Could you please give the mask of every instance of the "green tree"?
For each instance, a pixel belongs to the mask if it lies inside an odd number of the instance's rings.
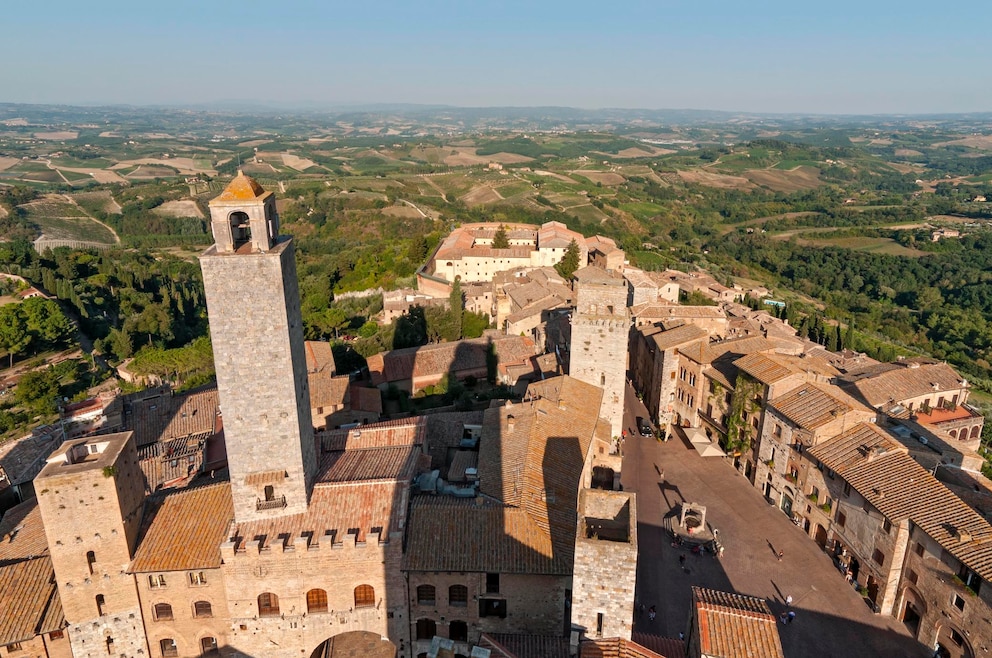
[[[489,318],[484,314],[476,313],[468,311],[464,311],[462,315],[462,337],[468,339],[481,337],[483,333],[489,326]]]
[[[494,236],[492,247],[495,249],[508,249],[510,246],[506,230],[504,225],[500,224]]]
[[[459,340],[462,336],[462,317],[464,309],[464,300],[462,290],[460,284],[460,280],[456,278],[452,286],[451,292],[449,296],[449,311],[450,335],[454,337],[446,340]]]
[[[33,371],[26,374],[19,380],[16,390],[16,398],[18,403],[38,414],[44,414],[55,413],[57,406],[57,398],[60,388],[57,373],[50,367],[45,369]]]
[[[41,343],[49,345],[54,345],[66,342],[72,336],[72,326],[57,303],[51,300],[37,297],[27,299],[21,304],[28,331]]]
[[[11,368],[13,363],[14,356],[24,351],[30,345],[32,336],[28,330],[27,323],[20,304],[8,304],[0,308],[0,347],[8,352]]]
[[[569,280],[575,272],[580,267],[580,253],[579,246],[574,238],[570,243],[561,261],[555,265],[555,269],[564,279]]]

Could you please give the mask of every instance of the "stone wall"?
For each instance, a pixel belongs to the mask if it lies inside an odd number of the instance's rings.
[[[235,515],[239,522],[305,512],[317,462],[309,404],[303,403],[309,396],[294,250],[290,239],[284,238],[268,253],[218,255],[211,247],[200,258],[204,281],[221,408],[223,413]],[[285,506],[258,510],[257,500],[265,501],[265,486],[272,486],[275,500],[285,496]],[[248,476],[271,472],[275,465],[285,472],[285,479],[257,477],[247,481]]]
[[[572,625],[583,628],[586,637],[617,637],[631,639],[637,557],[635,496],[629,493],[611,492],[587,489],[581,492],[579,501],[580,513],[576,538],[572,601]]]
[[[235,553],[233,543],[222,544],[223,569],[230,621],[228,640],[233,655],[258,657],[257,651],[260,641],[266,644],[265,658],[286,658],[307,655],[328,638],[347,631],[369,631],[389,638],[399,647],[398,658],[408,658],[408,620],[406,582],[400,570],[401,554],[401,537],[397,535],[382,543],[370,533],[365,543],[354,541],[354,535],[348,535],[332,547],[328,536],[318,545],[302,536],[284,549],[277,544],[270,549],[259,552],[257,542],[249,541],[247,551]],[[279,613],[265,616],[259,614],[258,597],[265,592],[278,596]],[[322,588],[327,596],[327,611],[308,611],[307,591]],[[359,585],[370,585],[374,589],[375,603],[367,607],[356,607],[355,590]]]
[[[196,657],[202,654],[202,640],[213,637],[217,647],[227,646],[227,630],[230,625],[222,571],[218,569],[204,569],[191,572],[202,576],[195,585],[188,571],[174,571],[151,574],[141,573],[135,575],[148,641],[154,657],[159,654],[162,639],[172,639],[180,657]],[[156,604],[168,604],[171,608],[171,618],[156,615]],[[206,602],[210,604],[210,613],[197,616],[195,602]],[[159,575],[164,579],[165,586],[153,586],[149,579],[149,575],[157,577],[153,580],[157,584]]]

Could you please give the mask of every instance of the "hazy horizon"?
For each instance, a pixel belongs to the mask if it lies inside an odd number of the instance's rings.
[[[729,2],[632,2],[612,7],[585,2],[504,3],[498,6],[438,0],[409,4],[393,2],[358,4],[303,1],[274,6],[222,1],[207,3],[179,0],[162,6],[112,0],[85,5],[58,0],[48,3],[23,3],[3,9],[7,32],[0,53],[7,65],[0,71],[0,102],[74,105],[207,106],[242,102],[287,111],[387,105],[420,105],[465,108],[563,106],[576,109],[691,110],[767,114],[837,115],[974,113],[992,110],[992,89],[983,40],[968,28],[989,24],[992,6],[967,3],[943,14],[920,2],[834,3],[826,7],[776,1],[745,6]]]

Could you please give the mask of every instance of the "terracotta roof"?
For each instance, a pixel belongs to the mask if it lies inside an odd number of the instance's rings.
[[[304,513],[238,524],[232,538],[238,551],[246,550],[246,541],[260,539],[262,550],[285,543],[291,547],[296,537],[310,534],[312,543],[323,545],[341,544],[352,529],[357,530],[357,541],[375,540],[381,530],[381,541],[386,541],[390,533],[401,529],[400,521],[406,511],[401,507],[403,483],[392,481],[375,481],[367,483],[320,483],[314,487],[309,507]],[[437,550],[436,544],[429,550]]]
[[[578,484],[586,456],[599,423],[602,389],[568,377],[557,377],[531,384],[525,396],[526,403],[487,409],[479,443],[478,465],[480,481],[478,502],[444,496],[419,496],[412,504],[406,560],[409,569],[420,571],[501,571],[512,573],[570,574],[572,570]]]
[[[702,654],[714,658],[785,658],[777,627],[777,621],[765,601],[754,597],[705,589],[693,586],[692,590],[696,621]]]
[[[234,517],[230,486],[227,481],[188,489],[147,499],[143,522],[143,532],[129,570],[133,572],[170,571],[220,567],[221,560],[219,548]]]
[[[844,479],[887,518],[897,522],[907,518],[953,555],[986,580],[992,580],[992,525],[956,496],[908,455],[906,449],[874,424],[861,423],[840,436],[812,448],[809,453]]]
[[[466,425],[483,425],[484,411],[471,411],[469,412],[442,413],[427,415],[426,442],[426,447],[432,459],[431,469],[442,469],[446,466],[448,449],[458,447],[464,435]]]
[[[632,640],[638,644],[644,647],[668,658],[686,658],[685,646],[685,642],[676,638],[663,637],[634,631],[632,634]]]
[[[664,654],[648,649],[635,641],[619,638],[584,639],[580,646],[579,658],[675,658],[675,654]],[[684,658],[684,651],[678,654],[678,658]]]
[[[267,471],[248,474],[245,478],[245,484],[253,487],[263,486],[269,484],[275,484],[283,482],[287,476],[285,469],[276,469]]]
[[[336,451],[325,454],[322,458],[317,482],[354,482],[371,480],[411,478],[414,474],[422,452],[419,446],[397,446]]]
[[[871,406],[878,407],[889,402],[899,402],[941,391],[952,391],[967,387],[965,380],[946,363],[925,359],[908,359],[904,361],[877,365],[842,377],[842,381],[849,388],[852,395],[860,395]]]
[[[959,405],[953,408],[942,408],[944,407],[933,408],[927,413],[920,411],[916,411],[916,417],[919,423],[936,425],[942,423],[976,417],[981,417],[980,413],[974,411],[966,405]]]
[[[310,407],[314,409],[336,407],[347,404],[349,400],[349,390],[350,380],[347,375],[334,377],[332,370],[321,370],[308,372],[308,382],[310,401]]]
[[[166,389],[159,395],[150,396],[140,399],[129,400],[129,411],[126,415],[126,429],[133,430],[136,446],[140,447],[157,442],[166,442],[172,439],[196,435],[205,438],[215,432],[219,403],[216,386],[193,392],[173,395]]]
[[[247,176],[239,169],[237,174],[220,195],[213,200],[218,201],[249,201],[257,199],[266,193],[264,189],[252,178]]]
[[[661,350],[665,350],[681,346],[692,341],[698,341],[706,339],[710,334],[695,324],[683,324],[683,325],[664,331],[654,333],[652,337],[656,347]]]
[[[480,638],[479,646],[490,649],[493,653],[491,658],[569,658],[568,639],[556,636],[493,633],[483,633]]]
[[[29,640],[43,632],[54,623],[58,623],[61,617],[61,609],[54,580],[55,576],[50,558],[46,556],[33,559],[20,561],[0,568],[0,646]],[[64,618],[62,624],[49,630],[64,627]]]
[[[486,356],[490,341],[494,345],[500,363],[513,363],[525,360],[536,353],[536,346],[530,338],[517,336],[472,339],[407,348],[381,353],[367,359],[373,384],[377,385],[421,377],[486,369]]]
[[[364,425],[350,429],[338,429],[319,432],[317,436],[323,451],[330,452],[339,450],[396,446],[422,445],[428,420],[425,416],[393,420]]]
[[[798,427],[812,431],[854,410],[869,411],[869,409],[841,391],[838,387],[828,386],[816,383],[805,383],[770,402],[770,406]]]
[[[358,411],[374,412],[381,414],[383,410],[381,392],[376,388],[364,387],[356,384],[350,387],[351,409]]]
[[[57,448],[62,439],[61,429],[56,425],[46,432],[0,443],[0,466],[12,485],[32,481],[45,464],[45,460],[52,451]]]
[[[687,306],[674,304],[645,302],[641,304],[631,307],[631,314],[639,318],[657,319],[678,318],[687,318],[726,319],[726,313],[717,306]]]
[[[325,341],[305,341],[304,345],[308,372],[330,370],[332,375],[334,374],[335,365],[332,348],[329,342]]]
[[[749,354],[738,359],[734,362],[737,367],[760,382],[767,384],[773,384],[790,376],[807,372],[812,372],[827,377],[836,375],[838,371],[823,360],[812,357],[803,358],[795,356],[776,353],[761,352]]]
[[[466,481],[466,470],[470,468],[477,468],[478,464],[478,452],[471,450],[457,450],[452,458],[451,465],[445,478],[450,482],[462,482]]]
[[[48,545],[39,507],[37,503],[37,498],[32,498],[11,508],[4,513],[0,526],[0,566],[48,554]]]
[[[619,273],[608,271],[600,267],[592,266],[588,266],[577,269],[573,276],[578,283],[588,285],[603,285],[619,287],[626,287],[627,283]]]

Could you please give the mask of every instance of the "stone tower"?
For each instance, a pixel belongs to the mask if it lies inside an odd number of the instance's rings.
[[[627,304],[628,289],[625,280],[618,274],[595,267],[585,267],[575,272],[574,283],[576,298],[576,307],[572,317],[569,357],[569,375],[605,390],[600,415],[610,422],[612,436],[620,437],[623,427],[623,420],[628,338],[630,322]]]
[[[225,436],[236,521],[243,522],[305,512],[318,464],[311,418],[301,312],[292,238],[278,235],[279,224],[273,195],[240,171],[222,194],[209,203],[214,244],[200,256]]]
[[[126,571],[135,551],[144,499],[144,477],[138,465],[138,455],[130,432],[68,440],[52,454],[34,482],[61,601],[67,623],[72,653],[77,658],[104,658],[109,655],[136,658],[149,656],[142,619],[139,597],[133,576]]]

